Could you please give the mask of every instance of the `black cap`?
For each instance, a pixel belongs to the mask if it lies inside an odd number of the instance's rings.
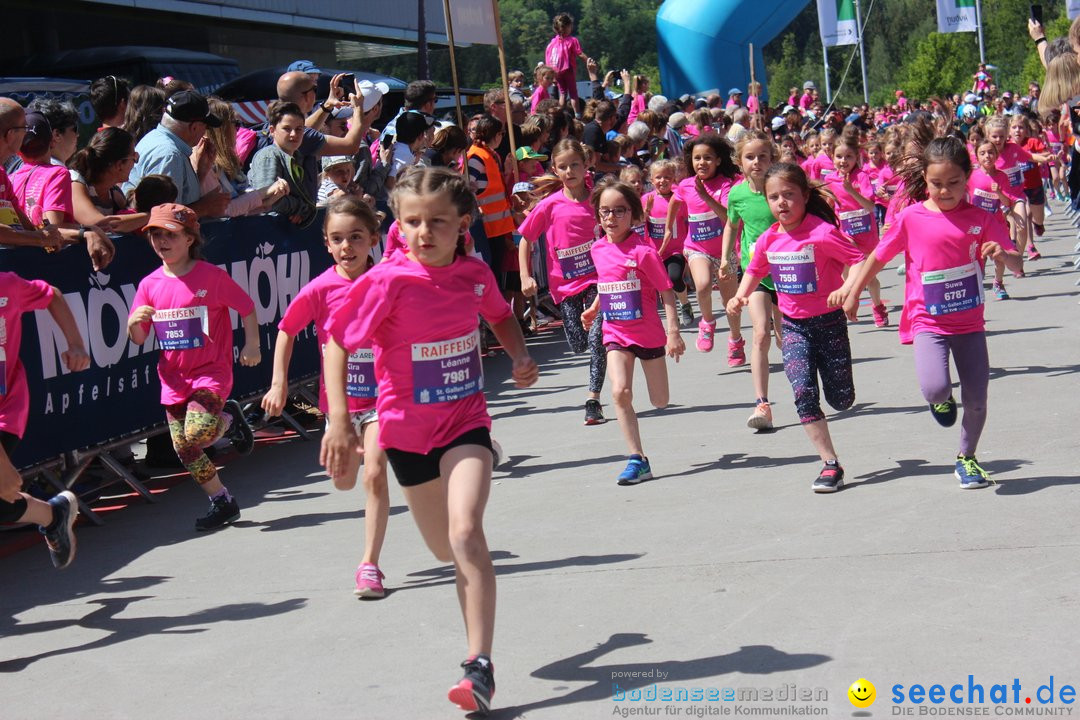
[[[222,120],[209,112],[209,105],[205,97],[195,91],[179,91],[171,96],[166,103],[166,112],[175,119],[184,122],[203,122],[212,127],[218,127],[222,126]]]

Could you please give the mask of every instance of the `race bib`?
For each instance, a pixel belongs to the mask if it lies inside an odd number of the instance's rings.
[[[770,274],[777,291],[787,294],[805,294],[815,292],[817,288],[817,277],[814,248],[811,244],[800,251],[788,252],[767,252],[766,255],[770,265]]]
[[[646,231],[646,227],[645,223],[640,223],[642,224],[635,225],[631,227],[631,233],[644,236]]]
[[[360,349],[350,355],[347,360],[346,377],[346,393],[348,397],[357,398],[376,398],[378,387],[375,379],[373,349]]]
[[[855,211],[840,212],[839,217],[841,224],[841,229],[846,235],[853,236],[871,232],[872,228],[872,220],[870,212],[864,209],[854,210]]]
[[[835,169],[822,168],[820,171],[820,175],[821,179],[824,179],[836,173]]]
[[[1035,167],[1033,162],[1027,161],[1029,162],[1021,162],[1019,167],[1022,172],[1026,172],[1033,169]]]
[[[976,207],[991,213],[998,213],[1000,209],[1000,200],[997,193],[980,189],[973,189],[972,194],[972,204]]]
[[[976,263],[944,270],[925,272],[921,274],[924,302],[930,316],[939,316],[973,309],[983,304],[983,292],[981,271]]]
[[[895,195],[899,188],[899,185],[890,185],[886,184],[885,187],[885,192],[888,197],[891,198]]]
[[[605,283],[598,283],[597,290],[600,297],[600,307],[604,321],[623,321],[640,319],[642,315],[641,288],[640,278],[631,278],[624,281]]]
[[[156,311],[152,317],[153,326],[161,350],[185,350],[205,347],[209,335],[208,322],[208,311],[206,306],[191,307]]]
[[[594,262],[591,255],[592,239],[588,242],[571,248],[561,249],[556,248],[556,255],[562,275],[564,279],[572,279],[596,273]]]
[[[651,240],[658,241],[662,241],[663,239],[666,227],[666,218],[661,218],[649,217],[647,220],[648,236]]]
[[[1009,182],[1010,187],[1016,187],[1021,185],[1023,180],[1021,166],[1017,165],[1010,168],[1006,168],[1004,172]]]
[[[414,393],[414,401],[418,404],[429,404],[455,401],[472,395],[483,390],[483,374],[479,351],[479,333],[475,331],[467,335],[444,341],[412,344],[412,358]]]
[[[6,396],[6,351],[0,346],[0,397]]]
[[[703,242],[715,239],[721,236],[723,229],[723,224],[719,217],[714,213],[710,211],[705,213],[689,214],[689,239],[696,242]]]
[[[1052,154],[1056,155],[1060,155],[1063,151],[1064,147],[1063,143],[1057,142],[1050,142],[1049,145]]]

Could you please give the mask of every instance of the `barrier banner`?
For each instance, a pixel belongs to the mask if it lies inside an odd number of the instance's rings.
[[[14,272],[24,278],[43,280],[59,288],[70,306],[91,358],[90,369],[70,374],[60,360],[67,343],[47,309],[24,315],[20,357],[26,369],[30,393],[29,421],[26,434],[13,459],[17,467],[29,467],[73,450],[85,450],[164,424],[157,370],[157,342],[152,332],[145,345],[136,345],[127,338],[127,320],[139,281],[161,265],[146,239],[135,235],[115,236],[116,258],[104,271],[94,273],[84,247],[74,246],[50,255],[35,247],[0,250],[0,270]],[[278,321],[300,289],[332,263],[321,238],[322,217],[303,230],[276,216],[259,216],[202,223],[204,259],[224,269],[254,300],[259,327],[261,364],[249,369],[235,362],[233,398],[246,398],[269,389]],[[297,336],[289,373],[290,382],[319,371],[319,352],[313,327]],[[231,312],[234,331],[234,362],[245,339],[238,314]]]

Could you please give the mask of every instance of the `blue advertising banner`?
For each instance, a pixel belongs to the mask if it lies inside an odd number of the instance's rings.
[[[157,374],[157,343],[153,333],[143,346],[129,341],[125,327],[139,281],[161,264],[143,237],[128,235],[114,238],[117,250],[114,262],[102,272],[94,272],[83,247],[75,246],[51,255],[33,247],[0,251],[0,270],[13,272],[27,279],[41,279],[59,288],[71,308],[92,359],[89,370],[69,374],[60,358],[67,344],[47,309],[24,315],[20,357],[25,367],[31,396],[28,429],[13,459],[17,467],[29,467],[69,451],[92,448],[165,423]],[[224,269],[254,299],[260,334],[261,364],[250,369],[235,363],[233,398],[246,398],[265,391],[270,385],[276,326],[289,303],[307,282],[330,266],[331,259],[322,242],[320,218],[303,230],[276,216],[260,216],[203,223],[203,258]],[[319,352],[313,327],[297,336],[289,376],[292,381],[318,373]],[[238,358],[244,339],[239,317],[231,312],[234,331],[233,357]]]

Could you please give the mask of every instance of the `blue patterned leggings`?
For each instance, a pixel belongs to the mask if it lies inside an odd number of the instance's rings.
[[[596,285],[590,285],[587,289],[576,295],[565,297],[559,305],[563,321],[563,326],[567,341],[574,353],[581,353],[588,350],[590,354],[589,383],[589,391],[597,393],[601,392],[606,371],[606,352],[603,342],[602,319],[599,313],[590,330],[586,331],[581,320],[582,311],[593,303],[597,295]]]
[[[796,407],[801,423],[814,422],[825,418],[820,402],[819,375],[826,400],[835,410],[843,410],[851,407],[855,400],[850,347],[847,332],[847,321],[841,309],[815,317],[802,319],[789,318],[785,315],[782,322],[783,334],[782,353],[786,374],[792,386]]]

